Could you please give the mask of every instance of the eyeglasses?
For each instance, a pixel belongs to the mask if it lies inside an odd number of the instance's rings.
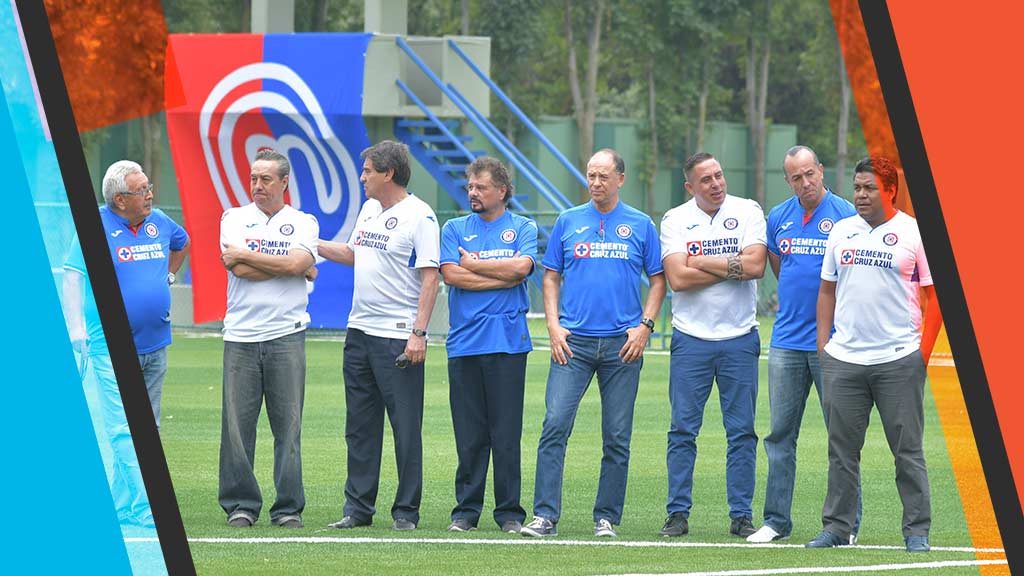
[[[144,188],[138,191],[129,191],[121,192],[120,195],[129,196],[144,196],[154,191],[154,184],[150,183]]]

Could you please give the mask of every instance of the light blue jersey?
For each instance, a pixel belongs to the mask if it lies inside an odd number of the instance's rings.
[[[563,212],[556,220],[542,265],[562,275],[560,324],[572,333],[584,336],[603,337],[623,334],[628,329],[639,325],[642,315],[640,274],[645,271],[648,277],[662,273],[660,238],[651,217],[621,202],[609,213],[603,215],[590,202]]]
[[[526,281],[512,288],[480,291],[449,287],[449,312],[450,330],[447,342],[448,358],[493,353],[523,353],[533,350],[525,315],[530,308]],[[451,219],[444,226],[441,233],[441,266],[460,263],[460,247],[483,260],[514,258],[516,254],[528,257],[536,262],[537,244],[537,226],[533,220],[506,211],[502,216],[493,222],[487,222],[476,214]]]

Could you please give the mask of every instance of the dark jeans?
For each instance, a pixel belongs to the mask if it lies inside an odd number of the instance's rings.
[[[828,490],[823,509],[823,527],[846,540],[856,522],[860,473],[860,458],[873,404],[877,406],[887,440],[895,461],[897,487],[903,506],[902,532],[904,536],[928,534],[931,521],[930,492],[923,448],[923,401],[926,370],[921,354],[916,351],[903,358],[878,365],[862,365],[843,362],[823,352],[821,361],[826,409],[829,415],[828,435],[829,450]]]
[[[300,442],[306,365],[305,346],[305,330],[269,341],[249,343],[224,342],[223,391],[219,502],[229,517],[235,513],[244,513],[254,520],[258,518],[262,507],[262,495],[253,471],[255,451],[257,420],[265,397],[269,422],[274,438],[274,477],[276,500],[270,511],[272,522],[279,523],[302,513],[305,503],[302,475]]]
[[[493,457],[494,467],[493,477],[495,506],[494,519],[500,527],[505,521],[525,521],[525,512],[520,503],[521,485],[521,438],[527,353],[513,354],[495,353],[480,355],[450,358],[448,365],[450,389],[450,402],[456,445],[459,460],[455,480],[456,505],[452,512],[452,520],[464,518],[476,526],[482,511],[489,460]]]
[[[349,329],[346,336],[343,372],[345,382],[346,408],[347,480],[345,486],[344,514],[365,522],[371,520],[376,511],[375,505],[378,491],[384,433],[383,428],[385,411],[390,421],[394,438],[399,483],[391,513],[394,519],[403,518],[418,524],[422,485],[422,427],[424,392],[424,364],[419,364],[400,369],[395,366],[395,358],[404,351],[407,341],[371,336],[357,329]]]

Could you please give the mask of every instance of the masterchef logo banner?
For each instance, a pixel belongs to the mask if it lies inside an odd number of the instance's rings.
[[[362,201],[359,152],[370,144],[361,112],[365,53],[371,34],[317,34],[313,35],[170,35],[168,46],[165,91],[168,130],[186,224],[192,239],[194,321],[205,322],[223,319],[226,299],[226,274],[220,262],[219,225],[223,210],[250,203],[249,168],[257,151],[267,146],[287,156],[292,166],[286,201],[292,206],[318,218],[321,239],[347,241]],[[347,323],[353,282],[351,268],[332,265],[322,267],[310,295],[309,309],[314,327],[344,328]]]

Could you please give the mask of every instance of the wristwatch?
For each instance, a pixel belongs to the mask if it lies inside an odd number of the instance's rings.
[[[655,323],[653,319],[647,317],[641,318],[641,324],[645,326],[653,333],[655,330]]]
[[[420,337],[424,337],[428,334],[425,330],[417,328],[413,328],[412,331],[412,335]]]
[[[167,277],[167,283],[168,285],[172,285],[176,282],[176,277],[175,273],[171,272],[168,272]]]

